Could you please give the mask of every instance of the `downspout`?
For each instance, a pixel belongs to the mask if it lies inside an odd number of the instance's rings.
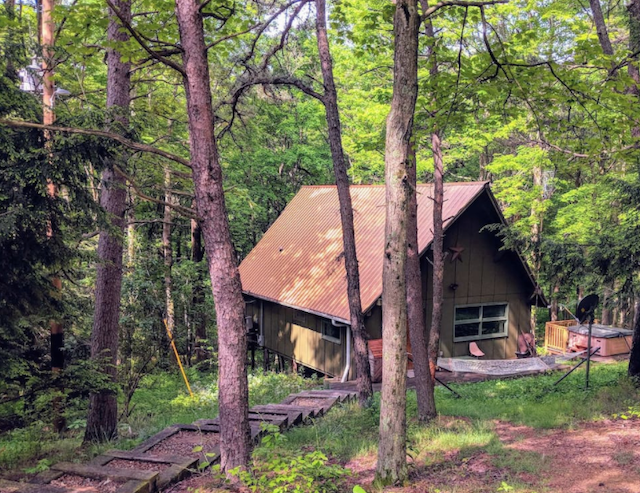
[[[264,317],[264,304],[262,300],[260,302],[259,327],[259,331],[260,331],[258,340],[258,344],[260,347],[264,347],[264,323],[263,325]]]
[[[336,327],[345,327],[346,339],[346,356],[347,356],[345,368],[341,379],[341,383],[347,382],[351,366],[351,331],[350,326],[341,323],[337,323],[333,318],[331,321],[332,325]]]

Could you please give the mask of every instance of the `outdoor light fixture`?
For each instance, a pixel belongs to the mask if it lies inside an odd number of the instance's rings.
[[[20,90],[31,93],[38,94],[42,94],[43,90],[43,68],[37,63],[37,59],[33,58],[30,65],[17,71],[20,82]],[[57,87],[55,90],[55,96],[67,96],[71,94],[69,90]]]

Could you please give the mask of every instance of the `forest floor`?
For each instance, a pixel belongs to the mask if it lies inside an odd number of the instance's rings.
[[[373,487],[378,443],[379,392],[370,408],[362,409],[353,403],[333,407],[325,416],[282,433],[273,432],[254,450],[251,470],[241,478],[242,487],[221,480],[215,469],[165,489],[165,493],[280,492],[372,493],[379,491],[403,493],[640,493],[640,392],[626,376],[626,362],[593,365],[589,390],[585,389],[584,370],[578,370],[560,384],[555,386],[561,372],[515,379],[451,384],[461,399],[441,387],[436,388],[436,400],[440,417],[428,426],[416,421],[416,395],[412,389],[407,394],[407,448],[410,459],[409,479],[405,485],[378,489]],[[129,449],[167,425],[217,414],[214,381],[209,377],[195,378],[196,399],[186,398],[179,378],[171,379],[164,374],[147,380],[136,394],[134,412],[125,425],[138,436],[90,450],[79,448],[82,430],[72,431],[64,441],[47,438],[40,425],[0,437],[0,477],[22,481],[48,468],[53,459],[85,463],[106,448]],[[279,402],[290,393],[318,386],[318,381],[306,381],[295,375],[268,374],[251,376],[251,405]]]
[[[519,379],[453,385],[464,398],[458,399],[440,387],[436,397],[441,417],[426,427],[415,420],[415,392],[408,392],[408,454],[410,458],[410,477],[405,485],[378,489],[373,486],[376,465],[378,402],[369,410],[360,410],[354,404],[333,409],[328,415],[310,425],[292,429],[284,435],[278,445],[260,446],[254,454],[254,479],[275,478],[277,466],[284,460],[304,461],[305,455],[317,451],[325,452],[329,461],[307,477],[288,468],[292,486],[308,480],[314,486],[303,486],[299,491],[352,492],[356,485],[368,492],[419,493],[640,493],[640,395],[626,378],[626,362],[594,366],[590,390],[584,390],[584,372],[580,370],[559,385],[554,385],[560,373]],[[195,476],[166,490],[167,493],[187,493],[250,492],[246,486],[231,486],[210,473],[202,476]],[[343,478],[332,477],[336,467],[348,472]],[[266,481],[262,484],[271,486],[256,491],[275,491],[275,483]]]
[[[541,493],[640,493],[640,419],[621,419],[581,423],[577,428],[569,430],[538,430],[534,428],[500,421],[493,423],[497,442],[490,441],[487,447],[470,447],[450,450],[442,454],[437,454],[427,461],[414,462],[407,485],[384,488],[385,493],[492,493],[496,492]],[[378,491],[373,485],[376,460],[374,453],[352,459],[342,465],[352,472],[339,491],[351,492],[356,484],[369,492]],[[209,475],[193,477],[166,490],[165,493],[216,493],[224,491],[248,493],[249,488],[224,486]],[[456,426],[454,418],[440,418],[438,427]]]

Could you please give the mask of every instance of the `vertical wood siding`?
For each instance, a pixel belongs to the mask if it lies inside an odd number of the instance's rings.
[[[449,251],[445,264],[444,289],[443,324],[441,333],[440,348],[444,357],[469,356],[468,342],[453,343],[454,309],[455,305],[507,302],[509,306],[509,324],[508,337],[478,340],[478,345],[485,354],[487,359],[513,358],[517,349],[517,338],[520,332],[529,332],[530,316],[530,308],[528,301],[532,288],[516,254],[512,252],[500,252],[501,243],[494,233],[486,231],[479,232],[485,225],[500,222],[487,198],[482,197],[470,208],[446,231],[444,244],[445,251]],[[465,248],[461,255],[462,261],[451,262],[451,253],[448,248],[455,246]],[[430,264],[423,259],[423,271],[427,286],[431,285],[432,274]],[[432,300],[431,293],[426,291],[427,322],[430,320]],[[453,284],[457,285],[456,290],[452,289]]]
[[[264,343],[267,348],[301,364],[332,376],[341,376],[346,362],[346,336],[345,329],[341,328],[341,345],[322,338],[322,321],[327,319],[307,313],[305,325],[294,322],[294,309],[270,302],[264,301]],[[254,320],[259,321],[259,308],[260,302],[258,299],[255,303],[247,304],[247,315],[254,315]]]

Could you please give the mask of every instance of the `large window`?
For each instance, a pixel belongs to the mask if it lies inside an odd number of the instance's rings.
[[[342,333],[341,327],[335,326],[329,321],[322,321],[322,338],[337,344],[341,344],[341,331]]]
[[[493,304],[465,305],[455,307],[454,332],[454,342],[503,337],[508,335],[508,303],[491,303]]]

